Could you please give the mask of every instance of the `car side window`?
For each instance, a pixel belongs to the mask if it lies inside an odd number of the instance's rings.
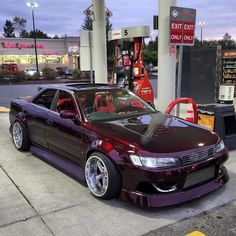
[[[72,95],[67,92],[63,91],[60,91],[57,97],[56,106],[56,107],[55,111],[59,113],[62,111],[67,110],[65,111],[69,111],[75,113],[76,113],[76,106]]]
[[[45,108],[50,109],[55,95],[57,90],[53,89],[49,89],[51,90],[47,90],[44,92],[37,98],[32,102],[35,104],[41,106]]]

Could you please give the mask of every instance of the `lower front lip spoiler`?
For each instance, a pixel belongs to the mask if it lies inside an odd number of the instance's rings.
[[[163,189],[158,186],[157,185],[157,184],[152,183],[151,185],[159,192],[164,193],[168,193],[173,192],[177,190],[177,187],[175,185],[171,187],[168,189]]]
[[[121,195],[121,199],[130,203],[141,206],[142,207],[164,207],[178,204],[192,200],[203,196],[218,189],[228,182],[229,178],[229,176],[227,172],[227,170],[224,166],[220,166],[220,173],[216,179],[205,184],[183,191],[177,191],[169,193],[157,194],[148,194],[137,191],[133,192],[134,191],[128,191],[124,189],[122,189]],[[174,185],[170,185],[168,190],[172,189]],[[163,187],[160,189],[163,190]],[[164,191],[167,188],[165,187]],[[159,184],[157,187],[159,188]]]

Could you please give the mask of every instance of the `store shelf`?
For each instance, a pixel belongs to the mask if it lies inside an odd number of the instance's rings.
[[[228,61],[224,61],[225,64],[230,64],[228,65],[233,64],[235,64],[235,62],[231,61],[233,62]]]
[[[222,82],[230,85],[234,85],[235,87],[235,97],[236,95],[236,53],[232,52],[226,52],[222,58]],[[225,55],[229,54],[228,55],[228,56]]]
[[[231,56],[233,57],[223,57],[223,59],[230,60],[235,59],[235,56]]]

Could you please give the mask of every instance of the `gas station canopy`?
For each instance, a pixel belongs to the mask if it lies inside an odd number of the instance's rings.
[[[135,26],[133,27],[127,27],[119,29],[111,30],[109,31],[108,35],[108,39],[109,41],[114,40],[130,38],[137,37],[150,37],[150,26]]]

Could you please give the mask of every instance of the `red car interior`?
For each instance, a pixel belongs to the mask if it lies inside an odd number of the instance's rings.
[[[116,111],[116,108],[112,100],[111,96],[107,94],[108,95],[104,94],[96,94],[95,96],[94,103],[94,107],[97,111],[101,111],[114,112]]]
[[[71,98],[73,97],[65,97],[59,96],[57,102],[57,109],[56,109],[58,113],[59,113],[64,110],[66,110],[76,113],[76,111],[73,99]]]

